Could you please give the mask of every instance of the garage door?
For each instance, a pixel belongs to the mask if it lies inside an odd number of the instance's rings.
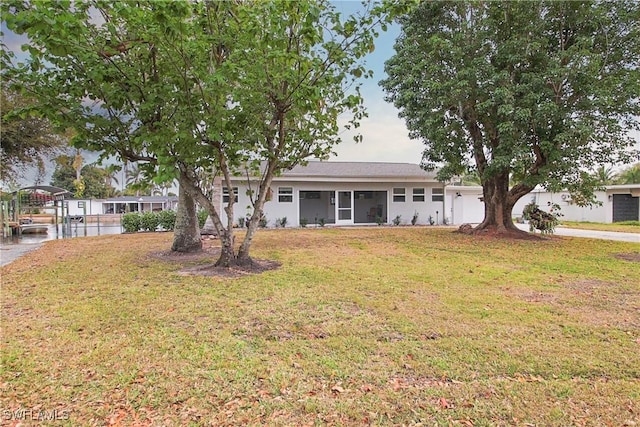
[[[634,197],[629,194],[613,194],[613,222],[630,221],[635,221],[639,220],[640,197]]]

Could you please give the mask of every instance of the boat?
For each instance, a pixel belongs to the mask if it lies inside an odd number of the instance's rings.
[[[45,224],[36,224],[30,223],[32,224],[20,224],[20,233],[23,234],[47,234],[48,232],[48,226]]]

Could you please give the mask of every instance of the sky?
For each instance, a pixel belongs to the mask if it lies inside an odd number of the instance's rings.
[[[403,162],[419,164],[422,156],[423,146],[419,140],[410,140],[404,121],[398,117],[398,110],[390,103],[384,101],[384,93],[378,82],[386,77],[384,70],[384,62],[393,56],[395,52],[393,45],[400,32],[399,26],[393,23],[386,32],[381,32],[375,43],[375,50],[365,58],[366,66],[374,72],[373,79],[367,79],[363,81],[361,90],[369,116],[362,121],[358,133],[362,135],[363,139],[362,143],[355,143],[352,138],[354,134],[345,132],[342,136],[343,142],[333,150],[339,155],[334,160],[343,161],[362,161]],[[361,7],[359,1],[339,1],[334,3],[338,11],[347,14],[351,13]]]

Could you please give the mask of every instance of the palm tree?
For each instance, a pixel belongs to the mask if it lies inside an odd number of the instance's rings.
[[[117,177],[118,172],[121,170],[121,166],[114,164],[109,164],[103,169],[104,173],[105,184],[109,190],[110,194],[115,194],[116,190],[113,186],[114,181],[116,185],[119,184]]]
[[[594,175],[600,185],[612,185],[615,181],[617,176],[615,172],[611,166],[606,166],[602,165],[595,171]]]
[[[625,169],[618,174],[618,178],[617,183],[622,184],[640,184],[640,163],[637,163]]]

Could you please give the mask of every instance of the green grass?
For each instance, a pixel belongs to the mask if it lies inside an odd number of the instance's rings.
[[[640,233],[640,221],[627,221],[612,223],[576,222],[578,221],[561,221],[561,226],[568,228],[584,229],[588,230],[605,231],[617,232]]]
[[[266,230],[255,236],[254,257],[280,261],[281,269],[239,278],[181,276],[176,272],[195,261],[170,262],[148,254],[169,249],[169,234],[141,234],[53,241],[2,269],[2,360],[0,405],[4,410],[32,409],[68,411],[69,419],[47,422],[52,425],[413,425],[622,425],[640,422],[640,252],[639,244],[556,237],[537,241],[505,241],[465,236],[443,229],[415,227],[361,229]]]

